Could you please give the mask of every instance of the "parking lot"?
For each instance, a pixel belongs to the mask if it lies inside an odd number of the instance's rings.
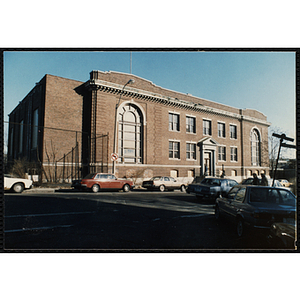
[[[240,250],[244,251],[261,250],[273,251],[268,242],[264,239],[254,236],[238,238],[233,226],[224,222],[216,222],[214,215],[214,205],[210,203],[201,203],[192,195],[178,191],[170,192],[165,192],[137,190],[127,193],[106,191],[97,193],[85,192],[78,192],[70,190],[48,190],[36,189],[17,194],[5,193],[5,220],[4,247],[7,251],[30,250],[50,250],[117,251],[195,251],[221,251]]]

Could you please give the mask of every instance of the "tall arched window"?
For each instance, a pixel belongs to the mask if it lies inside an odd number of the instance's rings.
[[[254,166],[260,166],[261,159],[259,158],[261,157],[260,152],[260,136],[258,130],[254,129],[253,129],[251,133],[251,164]]]
[[[119,112],[119,157],[118,161],[122,163],[142,163],[142,114],[139,109],[139,108],[131,104],[127,104],[121,108]]]

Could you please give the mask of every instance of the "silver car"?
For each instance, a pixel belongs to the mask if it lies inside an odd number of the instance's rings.
[[[149,180],[143,181],[142,187],[146,188],[148,190],[158,190],[162,192],[166,190],[172,190],[179,189],[183,192],[187,191],[186,190],[186,185],[183,183],[176,180],[172,177],[162,176],[157,176],[153,177]]]

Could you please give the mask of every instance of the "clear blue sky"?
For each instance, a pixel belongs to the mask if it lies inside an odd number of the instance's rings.
[[[249,108],[256,109],[267,115],[268,120],[272,125],[281,129],[288,135],[295,138],[295,54],[291,52],[161,52],[145,51],[136,52],[132,51],[132,73],[148,80],[161,87],[184,93],[189,93],[195,96],[214,101],[239,108]],[[45,74],[50,74],[82,81],[87,81],[91,70],[112,71],[130,73],[130,52],[50,52],[16,52],[4,52],[4,120],[9,120],[7,116]]]

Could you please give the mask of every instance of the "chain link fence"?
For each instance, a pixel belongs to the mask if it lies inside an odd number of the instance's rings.
[[[33,181],[57,183],[69,183],[76,179],[80,179],[87,174],[93,172],[108,172],[109,167],[108,152],[109,134],[104,134],[98,135],[92,141],[88,134],[80,131],[68,130],[38,126],[37,142],[33,148],[33,142],[31,133],[33,130],[33,126],[21,123],[12,123],[4,122],[4,139],[3,143],[4,147],[4,173],[20,177],[33,179]],[[92,142],[96,145],[93,148],[95,152],[95,161],[90,161],[90,146]]]

